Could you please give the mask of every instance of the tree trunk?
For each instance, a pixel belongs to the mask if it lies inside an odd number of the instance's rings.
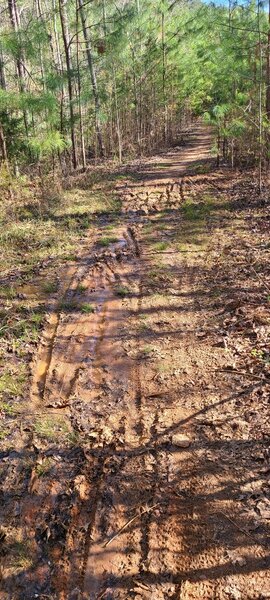
[[[269,121],[270,119],[270,0],[269,0],[268,9],[268,26],[267,47],[267,56],[266,75],[266,115]]]
[[[92,87],[94,99],[95,109],[95,120],[96,132],[99,149],[100,156],[103,158],[105,154],[99,114],[100,112],[100,103],[97,84],[96,75],[93,61],[91,40],[88,29],[86,23],[86,17],[83,0],[78,0],[84,38],[85,42],[88,65]]]
[[[43,51],[41,43],[39,42],[38,47],[39,45],[40,65],[41,75],[43,90],[45,93],[46,89],[45,75]],[[41,7],[40,0],[37,0],[36,5],[37,19],[39,19],[43,24],[46,31],[46,26],[42,15],[42,11]]]
[[[132,47],[132,51],[133,77],[134,101],[135,111],[135,123],[136,139],[137,141],[139,154],[141,155],[141,146],[140,127],[140,123],[139,106],[138,102],[137,85],[136,69],[135,64],[135,52],[133,48]]]
[[[2,49],[1,44],[0,47],[0,85],[1,89],[6,90],[6,81],[4,65],[4,61]]]
[[[8,156],[7,151],[5,138],[3,128],[0,122],[0,147],[2,158],[2,160],[7,162],[8,160]]]
[[[266,116],[269,124],[270,120],[270,0],[269,0],[268,7],[268,32],[267,37],[266,60],[266,95],[265,106]],[[269,155],[270,139],[270,135],[268,131],[265,136],[267,155],[267,162],[269,168],[270,160]]]
[[[120,119],[118,101],[117,87],[114,66],[113,69],[113,77],[114,97],[115,102],[116,122],[117,135],[118,143],[118,151],[119,161],[121,164],[122,160],[122,140],[120,123]]]
[[[19,85],[19,89],[21,93],[24,93],[26,89],[25,80],[25,76],[24,57],[22,51],[19,56],[15,62]],[[15,33],[17,33],[20,26],[20,19],[17,7],[16,0],[8,0],[8,8],[11,25]],[[23,112],[26,135],[28,136],[28,120],[26,111]]]
[[[74,99],[72,79],[72,65],[69,34],[68,21],[66,7],[67,0],[59,0],[59,11],[61,23],[63,41],[64,45],[66,64],[67,71],[68,89],[69,104],[70,122],[71,133],[72,155],[72,161],[74,169],[78,168],[77,167],[77,151],[76,147],[75,124],[75,119],[73,103]]]
[[[79,16],[78,11],[78,4],[76,1],[76,53],[77,67],[78,89],[78,104],[79,108],[80,128],[81,152],[82,163],[84,172],[86,169],[86,163],[85,142],[84,135],[83,116],[81,100],[81,75],[80,71],[79,52],[79,25],[78,20]]]
[[[162,35],[162,90],[163,100],[164,122],[164,142],[167,143],[168,133],[168,113],[167,109],[166,86],[166,55],[165,32],[165,16],[162,10],[162,19],[161,23]]]
[[[260,4],[259,0],[258,0],[257,7],[258,36],[258,41],[259,63],[259,87],[258,91],[259,99],[258,97],[259,109],[259,169],[259,175],[258,179],[259,189],[260,194],[262,190],[262,164],[263,142],[263,120],[262,103],[263,97],[262,99],[263,73],[263,52],[261,36],[260,9]]]
[[[17,33],[20,25],[20,20],[17,7],[16,0],[8,0],[8,6],[10,19],[13,30]],[[19,79],[19,83],[20,91],[23,92],[25,91],[25,75],[24,62],[24,58],[21,53],[16,62],[17,72]]]

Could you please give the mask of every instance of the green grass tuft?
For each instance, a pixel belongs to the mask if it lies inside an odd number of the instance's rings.
[[[162,242],[158,242],[154,244],[154,249],[157,251],[162,251],[166,250],[169,246],[169,243],[164,241]]]
[[[118,296],[123,298],[127,296],[130,292],[128,288],[120,285],[115,288],[115,291]]]
[[[59,310],[62,312],[71,312],[75,310],[78,310],[78,303],[77,301],[73,299],[69,300],[65,299],[67,300],[62,300],[59,305]]]
[[[77,292],[81,294],[82,294],[87,291],[88,288],[86,288],[88,287],[82,284],[79,284],[77,288]]]
[[[55,281],[48,281],[44,283],[42,288],[44,293],[49,294],[58,292],[57,291],[58,287],[58,283]]]
[[[94,313],[95,311],[95,306],[92,304],[85,303],[81,305],[81,312],[88,314]]]
[[[0,397],[9,396],[22,396],[24,391],[27,378],[27,373],[26,368],[23,364],[16,368],[12,369],[7,368],[0,376]]]
[[[12,300],[16,298],[17,294],[15,289],[11,286],[5,285],[7,286],[0,286],[0,297],[1,297],[8,300]]]
[[[103,247],[107,247],[111,244],[116,243],[120,240],[117,237],[113,236],[104,236],[98,240],[98,244]]]
[[[34,430],[37,436],[45,440],[51,441],[58,440],[60,435],[66,437],[69,431],[67,424],[64,417],[59,418],[49,417],[44,416],[37,420],[34,426]]]

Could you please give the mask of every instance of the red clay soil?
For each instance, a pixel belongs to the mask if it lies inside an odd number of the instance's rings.
[[[269,432],[269,301],[270,297],[269,242],[269,208],[257,196],[253,183],[226,169],[214,170],[210,156],[211,139],[208,131],[198,127],[184,146],[150,159],[136,176],[116,183],[116,190],[122,202],[121,214],[100,217],[94,243],[84,244],[76,268],[65,276],[63,287],[65,295],[61,305],[53,307],[33,368],[33,381],[30,404],[34,413],[42,410],[42,419],[59,419],[59,438],[34,432],[24,424],[22,446],[5,459],[3,526],[5,530],[0,600],[128,600],[227,600],[270,599],[269,550],[270,499]],[[16,565],[9,560],[12,531],[20,527],[24,558]],[[18,484],[22,456],[32,464],[27,479]],[[63,430],[69,432],[63,443]]]

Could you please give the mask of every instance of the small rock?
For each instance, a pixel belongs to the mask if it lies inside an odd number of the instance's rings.
[[[71,593],[68,598],[68,600],[81,600],[82,596],[81,591],[80,592],[79,588],[75,588]]]
[[[270,518],[270,501],[266,498],[262,500],[257,504],[257,510],[259,511],[260,515],[263,519],[269,520]]]
[[[198,338],[205,338],[207,336],[207,332],[202,330],[198,332],[197,331],[196,336]]]
[[[187,435],[179,433],[175,433],[172,437],[172,444],[182,448],[187,448],[190,446],[191,442],[191,441],[187,436]]]
[[[215,342],[214,345],[216,347],[228,348],[227,347],[227,343],[226,339],[222,337],[218,337]]]
[[[235,299],[229,302],[225,305],[224,312],[232,312],[236,310],[236,309],[240,307],[241,303],[242,302],[238,299]]]
[[[246,565],[246,560],[244,556],[236,554],[236,553],[231,551],[227,551],[227,557],[231,560],[233,565],[237,565],[241,567]]]
[[[225,594],[227,594],[231,600],[241,600],[242,596],[242,595],[238,588],[237,588],[233,585],[228,585],[224,590]]]

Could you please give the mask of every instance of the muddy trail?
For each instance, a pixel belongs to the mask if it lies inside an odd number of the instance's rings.
[[[59,424],[59,437],[39,438],[31,432],[31,415],[25,415],[21,447],[10,457],[14,478],[18,476],[19,452],[32,461],[26,489],[13,500],[14,510],[6,519],[18,524],[32,560],[14,571],[3,561],[1,599],[120,600],[264,599],[270,597],[268,534],[270,514],[268,441],[269,437],[268,368],[259,355],[249,354],[268,333],[266,292],[259,275],[250,276],[250,245],[257,234],[261,244],[265,233],[251,225],[249,210],[239,203],[237,216],[228,204],[227,189],[231,185],[229,173],[211,167],[209,131],[198,126],[189,137],[185,145],[150,160],[135,177],[123,178],[115,184],[122,206],[120,214],[99,216],[94,239],[85,241],[77,262],[62,278],[62,296],[51,303],[47,322],[34,364],[30,403],[33,414],[42,413],[40,431],[48,418]],[[68,443],[61,443],[63,430],[67,432]],[[244,369],[242,361],[248,354],[249,364]],[[257,251],[269,252],[265,244]]]

